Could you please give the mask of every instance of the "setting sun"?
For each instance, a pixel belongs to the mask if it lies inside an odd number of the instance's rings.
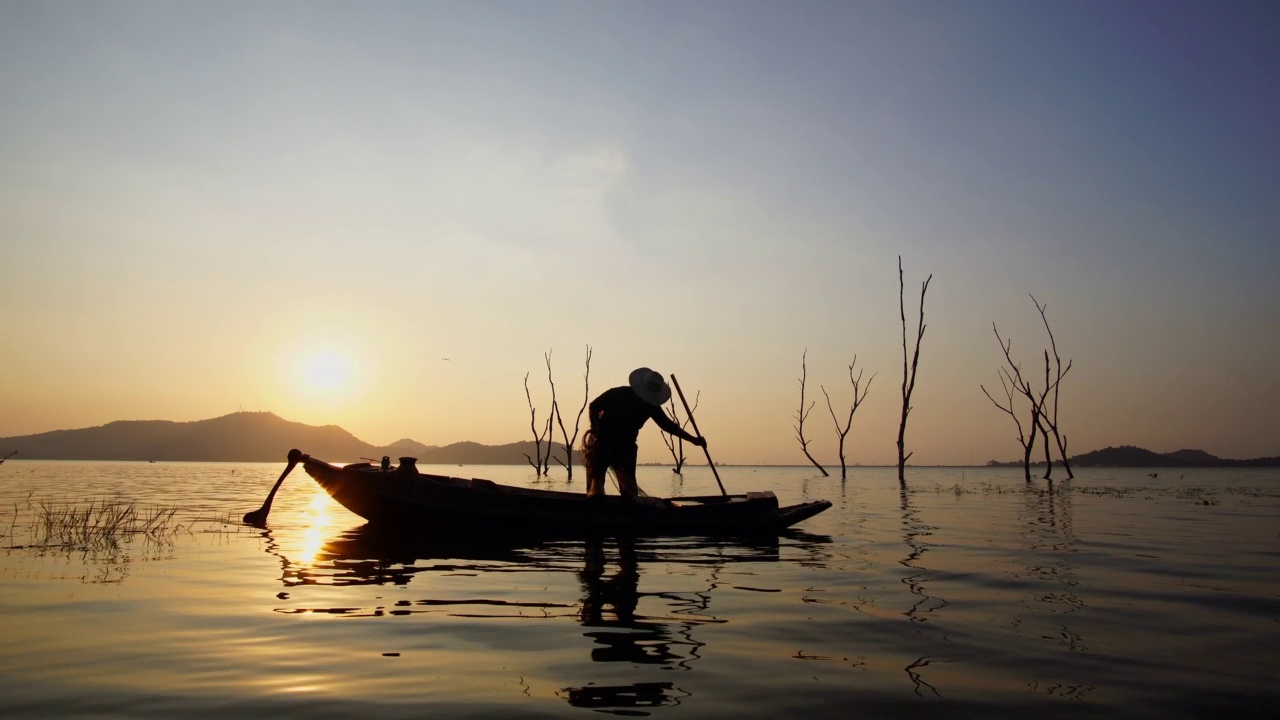
[[[338,391],[347,387],[350,382],[351,374],[350,364],[347,358],[330,351],[320,351],[309,356],[303,361],[301,381],[307,389],[330,392]]]

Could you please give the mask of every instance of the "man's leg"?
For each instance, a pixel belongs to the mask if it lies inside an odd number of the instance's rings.
[[[603,497],[605,493],[605,478],[608,464],[603,451],[592,432],[588,431],[584,437],[583,448],[583,463],[586,474],[586,485],[588,497]]]
[[[592,468],[588,470],[587,479],[587,495],[592,498],[605,496],[605,476],[606,468]]]
[[[620,494],[628,500],[635,500],[639,494],[636,476],[637,454],[637,448],[633,445],[628,449],[620,452],[613,466],[618,482]]]

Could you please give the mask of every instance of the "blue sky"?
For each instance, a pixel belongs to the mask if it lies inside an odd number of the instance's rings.
[[[908,441],[920,463],[962,463],[1017,456],[1012,424],[983,397],[1002,361],[990,326],[996,322],[1029,368],[1047,342],[1028,294],[1044,302],[1071,374],[1062,389],[1064,421],[1075,453],[1126,442],[1165,451],[1194,446],[1228,457],[1275,455],[1280,384],[1275,375],[1279,208],[1280,12],[1267,3],[916,3],[134,3],[0,3],[0,153],[0,235],[8,271],[0,292],[0,437],[128,419],[202,420],[243,407],[313,424],[340,424],[367,441],[510,442],[528,434],[523,375],[546,413],[543,353],[551,349],[562,402],[577,407],[585,346],[593,347],[592,393],[620,383],[639,364],[674,373],[702,395],[698,421],[722,462],[804,462],[793,437],[801,354],[808,350],[813,446],[830,462],[835,440],[817,385],[847,403],[846,365],[855,357],[876,382],[853,427],[851,461],[893,462],[902,377],[896,258],[902,256],[910,311],[928,274],[927,329]],[[300,367],[319,352],[345,358],[346,381],[324,388],[299,382]],[[642,459],[662,457],[655,431],[642,440]]]

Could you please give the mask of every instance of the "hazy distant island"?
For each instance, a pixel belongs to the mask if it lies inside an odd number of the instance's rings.
[[[493,446],[463,441],[438,447],[405,438],[384,447],[366,443],[337,425],[315,426],[285,420],[269,412],[239,412],[212,419],[188,422],[160,421],[118,421],[95,427],[0,438],[0,455],[16,452],[15,459],[68,460],[283,462],[289,449],[298,448],[318,458],[338,462],[389,456],[394,461],[403,456],[416,457],[421,464],[528,464],[527,456],[535,456],[532,440]],[[1280,467],[1280,456],[1242,460],[1222,459],[1200,450],[1182,450],[1163,454],[1132,446],[1120,446],[1085,453],[1071,458],[1072,467]],[[1020,466],[1022,461],[1005,462],[993,460],[986,464],[993,467]],[[574,464],[581,464],[580,453],[574,451]]]
[[[1072,467],[1280,467],[1280,457],[1268,457],[1248,459],[1223,459],[1201,450],[1185,449],[1167,453],[1159,453],[1139,447],[1125,445],[1118,447],[1109,447],[1075,456],[1070,459]],[[1004,462],[992,460],[987,466],[1022,466],[1022,461]],[[1044,461],[1031,463],[1043,467]]]

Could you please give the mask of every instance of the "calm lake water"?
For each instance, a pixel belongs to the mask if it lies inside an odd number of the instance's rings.
[[[285,481],[265,531],[241,526],[239,516],[258,507],[285,463],[274,464],[7,461],[0,474],[0,716],[66,718],[595,717],[599,714],[688,718],[945,716],[950,717],[1270,717],[1280,694],[1280,478],[1275,470],[1081,470],[1073,481],[1023,483],[1018,469],[910,469],[905,493],[893,468],[852,468],[848,480],[821,477],[810,468],[722,468],[729,491],[771,490],[785,503],[829,498],[836,506],[772,542],[739,543],[701,538],[476,546],[443,538],[403,541],[380,535],[328,499],[300,468]],[[100,506],[104,499],[131,502],[144,517],[157,507],[176,509],[155,535],[59,536],[51,525],[66,513]],[[718,493],[707,468],[690,468],[682,480],[665,467],[642,467],[640,485],[654,495]],[[522,467],[426,467],[422,470],[543,487],[565,488],[564,470],[540,484]]]

